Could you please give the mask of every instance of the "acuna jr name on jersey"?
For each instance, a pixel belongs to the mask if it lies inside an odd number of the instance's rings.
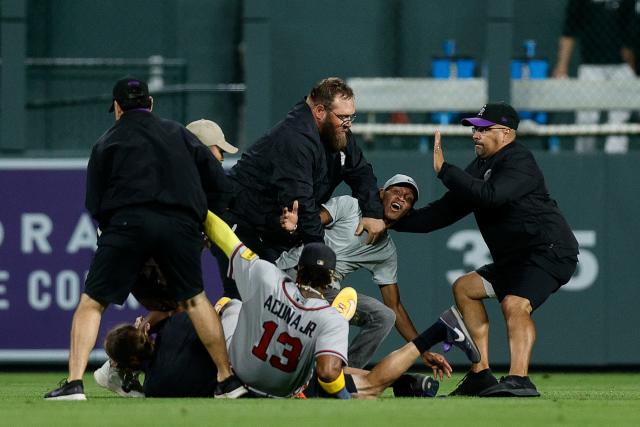
[[[271,295],[264,302],[263,307],[273,314],[286,322],[289,326],[310,337],[311,337],[317,326],[315,322],[309,321],[303,325],[299,325],[302,319],[302,315],[289,305]]]

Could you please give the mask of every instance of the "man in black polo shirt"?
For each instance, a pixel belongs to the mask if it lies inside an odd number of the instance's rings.
[[[201,225],[206,215],[208,198],[225,189],[226,179],[220,164],[206,147],[180,124],[159,118],[150,112],[154,104],[145,81],[128,77],[118,81],[113,88],[113,101],[110,109],[115,115],[116,123],[94,144],[87,170],[86,206],[102,231],[81,298],[73,317],[69,361],[69,376],[59,387],[45,395],[46,400],[86,400],[82,380],[90,352],[95,344],[103,312],[110,303],[123,304],[146,261],[151,257],[161,264],[174,300],[179,301],[193,323],[195,331],[217,367],[218,397],[236,397],[247,392],[231,372],[221,326],[203,289],[200,259],[202,244]]]
[[[576,268],[578,249],[577,241],[554,200],[550,198],[543,176],[531,152],[524,146],[516,142],[516,132],[519,122],[517,112],[506,103],[486,104],[476,116],[462,120],[463,125],[472,127],[476,158],[463,170],[444,161],[439,135],[436,131],[434,150],[434,169],[448,190],[443,197],[409,214],[393,227],[398,231],[428,232],[448,226],[473,212],[480,230],[493,258],[493,263],[484,266],[457,279],[453,286],[454,297],[470,333],[481,353],[481,362],[473,364],[470,371],[452,395],[504,396],[540,396],[535,387],[528,377],[528,368],[536,333],[531,314],[553,293],[569,281]],[[498,382],[489,369],[488,352],[488,337],[489,323],[482,299],[496,297],[500,302],[507,326],[511,356],[510,373]]]

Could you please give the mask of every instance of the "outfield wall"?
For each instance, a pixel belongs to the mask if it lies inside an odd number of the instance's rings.
[[[548,187],[571,225],[581,245],[580,265],[571,282],[555,295],[535,313],[538,336],[532,363],[546,365],[604,366],[640,364],[640,342],[636,328],[640,315],[634,306],[640,298],[640,292],[634,272],[635,250],[639,236],[635,223],[640,213],[640,181],[637,176],[640,153],[618,156],[537,153],[537,157],[546,177]],[[86,160],[66,161],[0,161],[0,361],[65,361],[70,322],[95,245],[95,229],[83,205]],[[427,235],[392,233],[399,251],[399,281],[402,299],[419,330],[426,327],[451,303],[450,283],[460,274],[488,262],[489,255],[471,216],[446,229]],[[421,187],[419,206],[441,195],[445,189],[433,175],[430,156],[395,152],[370,152],[368,156],[381,183],[394,173],[405,173],[414,176]],[[503,323],[497,302],[488,301],[489,314],[492,319],[491,361],[502,364],[509,362]],[[131,299],[122,307],[108,310],[103,321],[99,343],[108,328],[122,321],[132,321],[141,311],[136,301]],[[213,299],[220,295],[220,286],[216,278],[217,268],[211,256],[204,252],[206,290]],[[380,295],[368,274],[359,272],[344,281],[373,296]],[[377,355],[381,356],[403,343],[394,330]],[[472,159],[470,146],[468,153],[448,153],[447,160],[462,166]],[[465,361],[454,351],[451,359],[455,362]]]
[[[86,160],[27,160],[0,161],[0,362],[66,362],[71,318],[80,296],[96,244],[96,228],[84,207]],[[131,322],[144,311],[131,295],[123,306],[108,309],[104,316],[96,351],[92,357],[96,359],[105,358],[101,348],[104,336],[111,327],[123,322]],[[203,253],[204,278],[209,285],[205,288],[212,299],[221,295],[216,261],[208,253]]]
[[[637,326],[640,322],[640,312],[635,308],[640,295],[635,265],[635,255],[640,238],[637,222],[640,212],[640,181],[637,170],[640,158],[637,153],[621,156],[535,153],[552,196],[557,200],[580,244],[579,266],[571,282],[551,297],[533,316],[539,332],[531,363],[549,365],[597,365],[640,364],[640,341]],[[419,329],[428,326],[442,310],[452,303],[450,284],[460,273],[471,270],[488,261],[489,254],[471,216],[450,227],[427,235],[392,233],[399,250],[399,282],[402,300]],[[395,173],[406,173],[415,177],[421,187],[420,207],[444,193],[444,187],[434,175],[430,155],[403,155],[392,153],[371,153],[367,156],[373,164],[380,183]],[[492,323],[490,355],[493,362],[508,363],[509,358],[504,325],[497,302],[491,299],[487,304],[490,318],[496,320]],[[473,158],[471,145],[467,154],[447,152],[445,140],[445,154],[448,161],[463,167]],[[403,342],[395,330],[377,355],[382,356]],[[374,295],[378,292],[365,274],[359,276],[353,283]],[[456,355],[452,360],[464,361]]]

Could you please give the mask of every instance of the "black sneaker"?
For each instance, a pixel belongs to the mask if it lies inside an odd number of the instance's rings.
[[[445,343],[456,346],[461,349],[472,363],[478,363],[482,359],[479,351],[467,329],[463,321],[461,314],[455,306],[452,306],[451,308],[442,313],[439,320],[447,327],[447,336]]]
[[[479,396],[481,392],[498,384],[498,381],[492,373],[490,369],[486,369],[476,373],[470,371],[465,376],[458,384],[455,390],[450,393],[449,396]]]
[[[45,394],[44,397],[45,400],[87,400],[84,391],[83,384],[82,380],[76,380],[69,382],[65,379],[59,383],[59,387]]]
[[[525,377],[512,375],[502,376],[498,384],[482,391],[478,396],[485,397],[539,397],[540,395],[535,386],[530,380],[528,376]]]
[[[214,395],[215,398],[223,398],[234,399],[242,396],[248,393],[247,388],[243,384],[236,376],[232,374],[231,376],[221,382],[218,383],[215,390]]]
[[[402,374],[392,385],[395,398],[396,397],[435,397],[439,388],[439,382],[429,376],[421,374]]]

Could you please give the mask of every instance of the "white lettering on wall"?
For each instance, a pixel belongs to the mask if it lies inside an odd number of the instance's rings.
[[[52,249],[47,239],[53,228],[53,224],[51,220],[46,214],[38,213],[26,213],[22,215],[21,220],[22,225],[21,228],[21,247],[22,253],[34,253],[34,246],[42,253],[51,253]]]
[[[568,283],[559,289],[569,291],[581,291],[586,289],[593,285],[598,276],[599,268],[598,259],[592,251],[585,248],[593,248],[596,244],[596,232],[593,230],[582,230],[573,232],[580,247],[580,252],[578,256],[579,261],[576,272]]]
[[[1,247],[4,240],[4,229],[2,224],[0,221],[0,247]]]
[[[50,293],[47,289],[51,288],[51,279],[48,273],[42,270],[35,270],[29,276],[27,282],[27,292],[29,305],[35,310],[42,311],[50,307],[52,299]]]
[[[460,269],[450,270],[446,272],[446,277],[450,284],[468,271],[477,269],[482,266],[492,262],[489,250],[484,241],[480,232],[476,230],[462,230],[453,233],[447,242],[447,248],[457,251],[463,251],[463,266],[468,269]],[[599,266],[597,258],[590,248],[594,248],[596,244],[596,232],[592,230],[573,231],[580,246],[580,253],[578,256],[579,263],[576,272],[570,281],[559,289],[567,291],[582,291],[592,286],[598,278]]]
[[[463,266],[468,267],[474,270],[484,265],[493,262],[489,250],[485,243],[483,238],[479,231],[475,230],[462,230],[453,234],[447,241],[447,248],[459,251],[463,251]],[[465,274],[470,270],[461,269],[451,270],[446,272],[446,277],[450,284],[453,284],[456,279]]]
[[[10,306],[9,301],[8,299],[2,298],[1,297],[6,294],[6,285],[2,282],[5,282],[9,280],[9,272],[7,271],[0,270],[0,310],[8,310]]]
[[[95,250],[97,240],[96,229],[89,215],[85,213],[81,215],[66,248],[66,252],[72,254],[77,252],[82,249],[88,249]]]
[[[56,302],[58,307],[64,310],[72,310],[77,306],[80,295],[80,282],[77,272],[70,270],[63,270],[56,276]]]

